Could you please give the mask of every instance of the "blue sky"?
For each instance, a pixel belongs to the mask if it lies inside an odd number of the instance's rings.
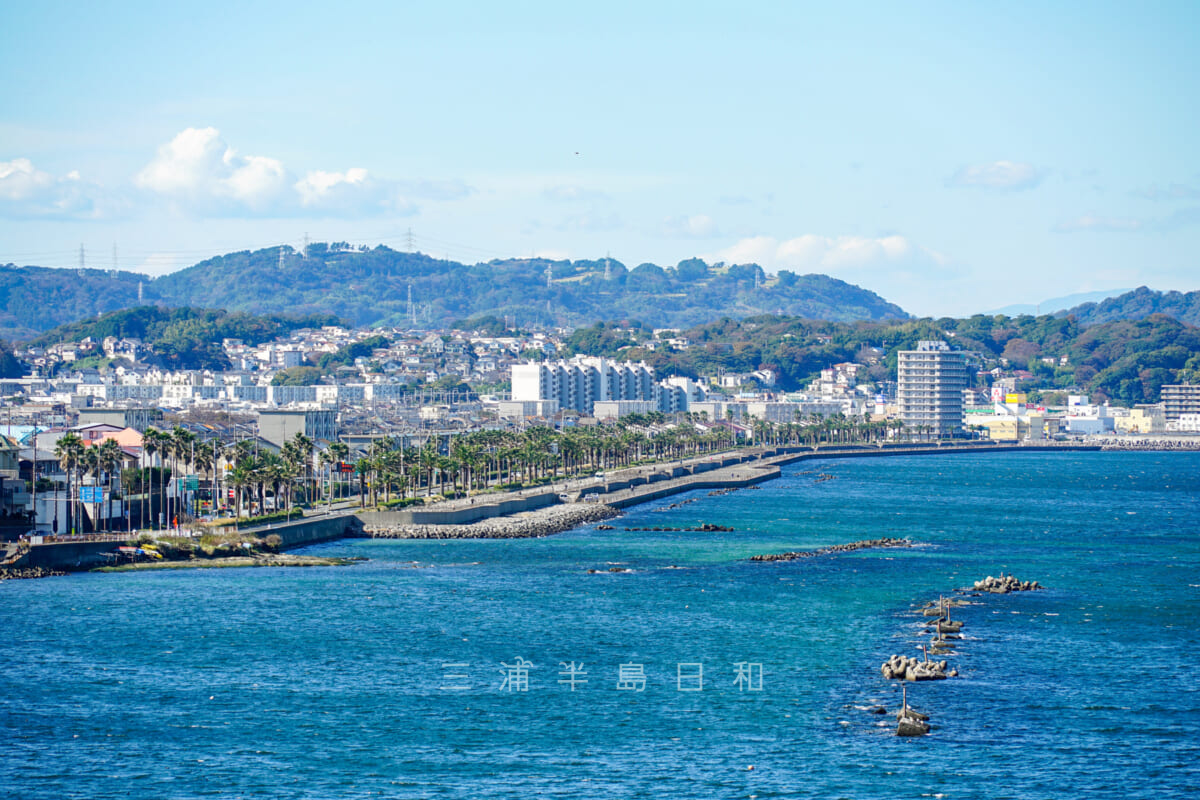
[[[223,252],[315,240],[404,247],[410,228],[418,250],[463,261],[536,255],[672,264],[693,256],[833,275],[873,290],[916,314],[957,315],[1077,292],[1138,286],[1184,290],[1200,289],[1200,4],[1107,4],[671,3],[274,3],[44,3],[7,5],[0,31],[0,262],[75,267],[82,242],[89,266],[119,267],[161,274]]]

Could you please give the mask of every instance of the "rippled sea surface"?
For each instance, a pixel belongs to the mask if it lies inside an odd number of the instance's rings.
[[[345,568],[187,570],[69,577],[0,583],[0,784],[6,796],[26,798],[190,797],[723,798],[813,797],[1078,798],[1197,797],[1200,780],[1200,455],[1166,453],[1062,453],[928,456],[807,462],[760,488],[714,497],[698,491],[632,509],[610,532],[588,526],[552,538],[509,541],[341,541],[307,551],[371,559]],[[960,678],[911,686],[910,703],[931,715],[935,731],[919,741],[892,736],[894,718],[867,712],[878,704],[895,713],[900,689],[882,679],[878,666],[891,654],[919,655],[920,627],[912,607],[1000,571],[1045,584],[1045,592],[987,596],[956,612],[967,636],[950,660]],[[871,550],[782,563],[750,563],[750,555],[812,548],[887,535],[909,537],[920,546],[904,550]],[[703,522],[734,526],[734,533],[624,532],[623,526],[685,527]],[[644,691],[617,689],[621,667],[645,676]],[[736,682],[739,665],[761,680],[761,692]],[[520,689],[518,658],[528,663],[528,692]]]

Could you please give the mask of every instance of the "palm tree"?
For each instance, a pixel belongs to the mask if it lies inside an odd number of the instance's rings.
[[[215,513],[215,501],[216,497],[213,486],[215,477],[217,460],[213,444],[209,442],[201,442],[195,449],[195,466],[198,471],[209,475],[209,491],[213,499],[213,509]]]
[[[365,506],[365,483],[367,479],[367,475],[371,468],[371,463],[368,458],[362,457],[356,463],[356,469],[359,479],[360,508]],[[372,480],[372,487],[374,483]]]
[[[223,499],[220,479],[222,471],[221,467],[226,455],[226,446],[219,438],[214,438],[208,444],[211,453],[212,465],[212,480],[210,485],[212,500],[212,511],[215,517],[219,507],[218,502]]]
[[[153,461],[154,454],[162,451],[163,441],[163,433],[149,426],[143,434],[143,453],[149,458],[148,475],[148,482],[151,518],[149,528],[157,529],[156,519],[154,518],[153,487],[153,478],[154,474]],[[141,521],[145,524],[146,519],[144,513]],[[160,484],[161,482],[161,469],[160,471]]]
[[[229,485],[235,490],[235,519],[240,518],[243,505],[244,493],[247,488],[253,485],[254,477],[252,465],[248,461],[238,465],[229,473],[228,480]]]
[[[83,468],[84,476],[94,475],[98,479],[101,471],[100,450],[99,445],[93,444],[84,448],[79,463]],[[93,519],[93,531],[99,530],[100,513],[98,508],[93,508],[90,515]],[[80,514],[80,532],[82,532],[84,515]]]
[[[333,460],[340,464],[345,462],[349,454],[349,447],[345,443],[338,441],[331,442],[326,452],[331,454]]]
[[[59,463],[67,477],[67,514],[66,527],[74,533],[74,517],[72,513],[73,505],[71,498],[71,475],[78,467],[84,451],[84,445],[82,440],[76,433],[68,433],[61,436],[55,447],[55,454],[59,459]]]
[[[106,439],[97,449],[98,464],[105,477],[106,512],[104,516],[107,525],[111,529],[111,518],[113,483],[113,478],[124,458],[125,454],[117,441],[113,439]]]

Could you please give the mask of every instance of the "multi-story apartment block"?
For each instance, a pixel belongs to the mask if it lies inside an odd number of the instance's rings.
[[[951,350],[944,341],[920,341],[916,350],[898,352],[898,379],[897,398],[901,419],[910,430],[940,437],[958,435],[963,430],[963,391],[968,385],[966,358],[964,352]]]
[[[634,364],[611,361],[603,358],[579,357],[570,361],[525,363],[512,365],[512,398],[514,402],[554,400],[560,408],[591,414],[597,401],[622,400],[656,400],[654,369],[643,363]]]
[[[1164,407],[1166,421],[1178,421],[1183,414],[1200,414],[1200,384],[1178,384],[1176,385],[1162,385],[1161,390],[1161,397]]]

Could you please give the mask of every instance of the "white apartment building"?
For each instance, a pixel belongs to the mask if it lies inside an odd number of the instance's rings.
[[[555,400],[560,409],[592,414],[596,401],[621,400],[656,400],[654,369],[643,363],[633,364],[592,357],[577,357],[569,361],[543,362],[516,364],[511,367],[512,397],[513,402]]]
[[[916,350],[898,352],[898,378],[897,399],[901,419],[909,429],[922,431],[937,437],[955,435],[963,431],[963,391],[968,385],[966,355],[960,351],[952,351],[944,341],[919,341]]]
[[[1165,410],[1165,417],[1167,421],[1179,421],[1183,415],[1200,414],[1200,384],[1169,384],[1161,386],[1161,397]]]

